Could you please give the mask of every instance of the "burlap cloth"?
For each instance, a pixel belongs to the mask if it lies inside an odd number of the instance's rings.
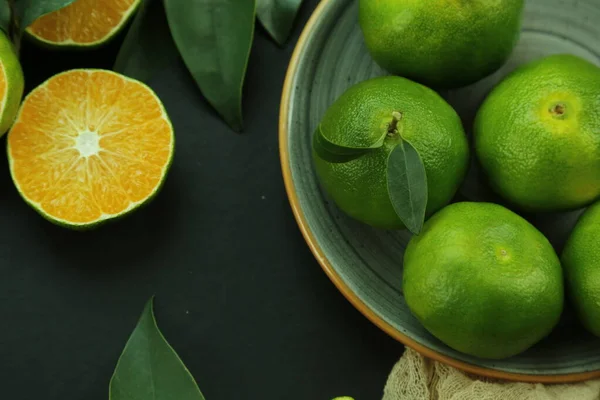
[[[564,400],[600,400],[600,379],[581,383],[564,385],[549,385],[503,382],[475,377],[443,364],[426,359],[414,351],[407,348],[403,356],[394,367],[385,386],[383,400]]]

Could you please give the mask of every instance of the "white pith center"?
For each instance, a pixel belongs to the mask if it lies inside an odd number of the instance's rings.
[[[100,150],[100,146],[99,142],[100,138],[96,132],[86,131],[80,133],[76,140],[75,148],[79,151],[82,157],[89,157],[98,154]]]

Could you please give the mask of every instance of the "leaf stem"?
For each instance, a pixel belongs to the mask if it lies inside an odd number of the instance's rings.
[[[398,112],[399,111],[396,111],[392,112],[392,120],[388,126],[388,136],[390,137],[394,136],[399,133],[398,130],[398,124],[400,120],[401,120],[403,116],[402,113]]]

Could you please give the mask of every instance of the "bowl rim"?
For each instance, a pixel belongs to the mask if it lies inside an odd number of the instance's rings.
[[[336,287],[351,304],[368,319],[387,334],[398,341],[431,359],[451,366],[466,372],[490,378],[533,383],[563,383],[578,382],[600,377],[600,370],[568,374],[546,375],[512,373],[479,366],[458,360],[440,353],[421,344],[400,332],[380,317],[365,303],[360,299],[342,279],[330,263],[309,227],[306,218],[301,209],[293,182],[288,150],[288,139],[289,111],[294,78],[298,70],[300,58],[307,45],[309,37],[328,5],[335,0],[321,0],[312,14],[304,28],[293,51],[286,74],[281,98],[279,120],[279,145],[280,159],[284,182],[287,194],[294,216],[302,234],[311,251],[323,270]]]

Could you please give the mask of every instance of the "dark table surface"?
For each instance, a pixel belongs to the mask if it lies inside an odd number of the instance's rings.
[[[232,133],[205,102],[183,64],[174,64],[150,82],[165,104],[176,130],[176,156],[165,187],[151,205],[116,223],[85,233],[72,232],[46,222],[20,199],[10,179],[4,151],[0,157],[0,322],[0,398],[15,400],[99,400],[108,398],[108,383],[120,354],[149,296],[156,294],[156,314],[160,328],[193,374],[207,399],[328,399],[340,395],[352,395],[358,400],[380,399],[387,375],[403,348],[371,324],[342,297],[321,270],[298,231],[285,194],[278,157],[277,120],[284,76],[293,47],[317,0],[305,0],[292,37],[284,48],[276,47],[258,24],[246,82],[244,104],[246,131],[240,135]],[[91,52],[49,52],[26,44],[22,59],[29,89],[58,71],[78,67],[111,67],[121,38],[107,47]]]

